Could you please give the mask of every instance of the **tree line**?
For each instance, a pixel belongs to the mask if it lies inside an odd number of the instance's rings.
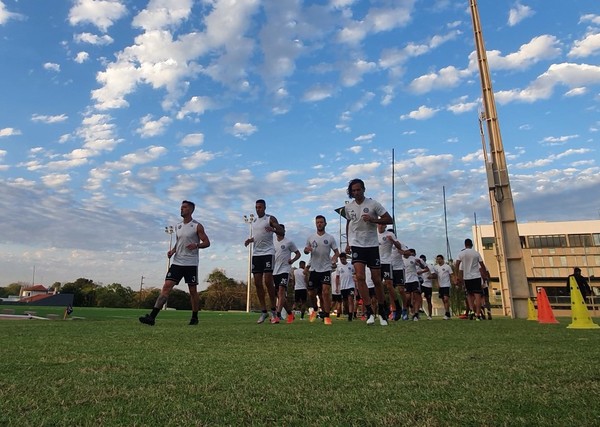
[[[62,293],[74,294],[74,306],[81,307],[139,308],[152,308],[160,292],[159,288],[153,287],[134,290],[119,283],[113,283],[109,285],[103,285],[86,278],[79,278],[73,282],[61,283],[56,281],[50,288]],[[227,277],[225,271],[220,269],[215,269],[208,276],[206,280],[209,284],[206,290],[199,292],[202,309],[221,311],[246,309],[247,289],[246,283]],[[190,310],[191,306],[188,291],[175,288],[169,296],[167,307],[182,310]],[[28,286],[22,283],[13,283],[5,287],[0,287],[0,298],[5,298],[11,295],[18,295],[22,286]],[[258,307],[258,299],[253,285],[251,291],[251,307]],[[186,290],[188,286],[182,283]]]

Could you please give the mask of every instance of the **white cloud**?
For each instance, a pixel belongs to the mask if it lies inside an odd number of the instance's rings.
[[[338,32],[337,39],[340,43],[350,44],[354,45],[359,43],[369,34],[389,31],[399,27],[405,26],[411,20],[411,13],[415,2],[412,0],[398,4],[395,8],[381,8],[371,7],[363,19],[351,21],[343,28]]]
[[[422,105],[416,110],[411,111],[408,115],[401,115],[400,118],[402,120],[412,119],[417,120],[425,120],[430,118],[434,116],[439,110]]]
[[[190,147],[199,146],[203,144],[204,140],[204,134],[200,133],[193,133],[187,135],[183,137],[179,144],[180,146],[185,147]]]
[[[188,170],[196,169],[201,166],[205,164],[211,160],[215,158],[215,154],[202,150],[198,150],[200,151],[195,152],[192,156],[184,157],[181,162],[183,167]]]
[[[258,129],[257,127],[249,123],[243,123],[237,122],[231,127],[227,129],[228,132],[238,138],[243,139],[255,133]]]
[[[152,120],[152,115],[145,115],[140,121],[141,125],[137,130],[136,128],[136,133],[140,134],[142,138],[146,138],[153,137],[164,134],[167,127],[171,124],[172,120],[170,117],[163,116],[157,120]]]
[[[373,62],[369,62],[362,60],[357,60],[348,64],[342,68],[341,76],[342,84],[347,87],[351,87],[361,82],[364,74],[373,72],[377,70],[377,65]]]
[[[78,43],[85,43],[95,45],[108,45],[114,42],[113,38],[106,34],[99,36],[91,33],[83,32],[85,33],[74,34],[74,41]]]
[[[358,145],[357,146],[353,146],[347,149],[355,154],[356,154],[360,153],[362,150],[362,146]]]
[[[579,138],[579,135],[575,134],[576,135],[568,135],[557,137],[547,137],[542,140],[541,143],[547,145],[561,145],[571,140]]]
[[[175,26],[188,18],[191,12],[192,0],[150,0],[146,8],[136,15],[131,24],[135,27],[140,27],[148,31],[153,30],[162,29],[171,26]]]
[[[32,122],[40,122],[48,124],[58,123],[66,121],[68,118],[68,116],[64,114],[57,115],[51,116],[45,115],[33,114],[31,118]]]
[[[442,89],[454,87],[458,85],[463,77],[471,75],[471,72],[467,70],[460,70],[452,66],[448,66],[439,70],[439,73],[433,72],[419,77],[415,79],[410,83],[409,88],[411,91],[417,94],[423,94],[438,89]]]
[[[374,133],[369,133],[371,134],[367,134],[361,135],[355,138],[354,141],[360,142],[361,141],[371,141],[375,138],[376,134]]]
[[[55,173],[42,176],[42,181],[45,185],[49,187],[56,188],[60,187],[67,183],[71,180],[69,174],[58,174]]]
[[[0,137],[6,137],[10,136],[21,135],[21,131],[17,129],[8,127],[10,128],[6,128],[0,129]]]
[[[580,96],[585,94],[588,92],[587,88],[583,87],[578,87],[570,90],[565,93],[565,96],[568,97]]]
[[[55,63],[48,62],[43,64],[43,68],[47,70],[56,72],[60,72],[60,65]]]
[[[23,16],[20,14],[12,12],[10,12],[6,9],[6,5],[1,1],[0,2],[0,25],[3,25],[11,19],[23,19]]]
[[[77,0],[69,12],[69,21],[71,25],[92,24],[104,32],[118,20],[127,14],[127,8],[118,0]]]
[[[334,89],[330,87],[320,86],[315,86],[310,88],[306,91],[302,97],[302,100],[308,102],[316,102],[321,101],[330,97],[333,95]]]
[[[600,49],[600,33],[596,33],[594,34],[588,34],[584,39],[575,41],[572,48],[568,53],[567,56],[577,58],[583,57],[587,57],[596,54]]]
[[[74,61],[80,64],[85,62],[89,59],[89,55],[87,52],[83,51],[79,52],[78,52],[74,59]]]
[[[160,146],[151,146],[138,150],[136,152],[127,154],[123,156],[118,160],[113,162],[106,162],[104,167],[109,171],[112,170],[129,170],[135,166],[150,163],[156,160],[167,153],[167,148]]]
[[[556,58],[561,54],[560,43],[556,36],[542,35],[533,38],[527,43],[520,46],[519,51],[502,56],[501,52],[497,50],[487,51],[487,55],[488,61],[492,70],[524,70],[539,62]],[[469,58],[469,69],[472,71],[478,69],[476,52],[473,52]]]
[[[588,14],[584,14],[586,15],[582,15],[579,22],[581,23],[585,23],[587,22],[591,23],[595,25],[600,25],[600,15]]]
[[[514,26],[516,25],[526,18],[532,16],[535,12],[528,6],[523,5],[519,4],[516,4],[515,7],[511,8],[509,12],[508,23],[509,26]]]
[[[194,96],[188,101],[187,101],[177,114],[177,119],[182,119],[191,114],[202,115],[205,111],[214,107],[214,103],[209,97],[201,96]]]

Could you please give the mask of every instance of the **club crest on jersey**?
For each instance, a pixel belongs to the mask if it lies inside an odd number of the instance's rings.
[[[285,244],[282,244],[280,247],[282,250],[285,249]]]
[[[324,242],[325,245],[328,245],[329,243],[327,239],[325,239]]]
[[[178,229],[181,229],[182,227],[181,223],[180,225],[179,223]]]
[[[367,214],[368,212],[369,214],[369,208],[365,207],[364,209],[363,207],[363,213]]]

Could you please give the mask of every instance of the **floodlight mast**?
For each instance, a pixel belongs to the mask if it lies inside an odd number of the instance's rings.
[[[490,148],[489,159],[484,149],[490,201],[491,206],[500,284],[502,291],[503,308],[504,314],[513,318],[527,319],[528,315],[528,300],[530,295],[525,268],[508,171],[500,131],[489,69],[477,4],[476,0],[470,0],[470,4],[477,56],[481,82],[484,111],[481,119],[486,123]]]

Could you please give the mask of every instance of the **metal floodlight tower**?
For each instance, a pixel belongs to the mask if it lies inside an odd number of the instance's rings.
[[[528,308],[529,290],[516,217],[506,160],[502,142],[486,53],[478,9],[476,0],[470,0],[470,6],[481,82],[484,111],[481,120],[486,122],[490,148],[489,158],[484,148],[485,161],[496,246],[496,255],[498,266],[504,314],[513,318],[527,319],[528,315]]]

